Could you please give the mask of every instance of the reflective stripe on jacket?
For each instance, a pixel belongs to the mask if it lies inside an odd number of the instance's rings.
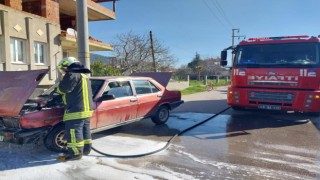
[[[93,112],[92,109],[92,98],[91,85],[86,75],[78,73],[75,73],[67,72],[64,76],[58,87],[57,92],[60,93],[65,104],[65,111],[63,119],[64,121],[73,120],[91,117]]]

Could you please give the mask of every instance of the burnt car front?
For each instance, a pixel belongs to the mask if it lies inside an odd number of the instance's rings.
[[[21,144],[36,142],[45,136],[50,128],[61,120],[63,113],[63,106],[59,103],[57,99],[51,98],[44,96],[35,98],[37,99],[29,99],[29,98],[48,71],[47,69],[43,70],[20,71],[0,72],[0,141],[5,142],[9,142]]]

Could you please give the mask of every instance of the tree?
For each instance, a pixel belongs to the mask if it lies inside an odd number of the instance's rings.
[[[198,80],[200,81],[201,71],[203,68],[202,66],[196,66],[195,69],[197,73]]]
[[[91,63],[90,67],[92,72],[92,76],[104,76],[105,74],[104,70],[105,64],[101,61],[98,61]]]
[[[211,58],[207,58],[203,60],[203,67],[204,67],[202,71],[203,74],[210,76],[221,75],[222,71],[224,71],[224,68],[220,66],[220,61],[221,59],[217,57],[218,58],[214,58],[210,57]]]
[[[194,70],[197,74],[197,79],[200,80],[201,71],[203,68],[203,60],[201,60],[200,56],[196,51],[196,54],[193,60],[189,63],[188,62],[188,67]]]
[[[175,70],[174,76],[176,80],[187,80],[188,74],[189,76],[192,72],[192,69],[188,67],[186,66],[188,65],[182,65],[181,67]]]
[[[118,68],[112,67],[114,66],[104,64],[103,61],[97,61],[91,64],[92,76],[117,76],[121,75],[121,70]]]
[[[138,71],[136,72],[147,71],[153,71],[153,62],[150,45],[150,41],[147,35],[141,35],[133,34],[132,32],[122,33],[124,34],[117,35],[117,39],[115,43],[114,50],[116,56],[120,62],[121,69],[124,71],[131,72]],[[153,38],[153,42],[156,65],[157,70],[165,71],[173,67],[176,61],[170,53],[169,48],[165,47],[157,38]]]
[[[189,63],[188,62],[188,67],[194,70],[195,70],[196,66],[199,66],[200,65],[202,61],[199,54],[196,52],[196,54],[192,61]]]

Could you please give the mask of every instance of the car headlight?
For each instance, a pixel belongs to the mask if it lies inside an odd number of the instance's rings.
[[[3,117],[2,120],[3,127],[4,126],[8,128],[20,128],[20,118],[14,117]]]

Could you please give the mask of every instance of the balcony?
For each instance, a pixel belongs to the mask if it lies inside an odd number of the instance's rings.
[[[115,0],[87,0],[88,14],[88,20],[90,21],[109,20],[113,20],[116,18],[115,7]],[[59,2],[59,9],[61,14],[63,14],[73,17],[77,16],[76,15],[76,0],[62,0],[60,1]],[[111,2],[109,1],[113,1],[114,5],[113,7],[113,11],[105,7],[98,4],[97,2]]]
[[[69,34],[64,31],[62,31],[60,36],[61,44],[63,49],[73,50],[77,50],[77,39],[75,35],[73,35]],[[92,51],[111,51],[113,50],[113,46],[109,44],[103,42],[95,39],[91,37],[89,37],[89,50]]]

